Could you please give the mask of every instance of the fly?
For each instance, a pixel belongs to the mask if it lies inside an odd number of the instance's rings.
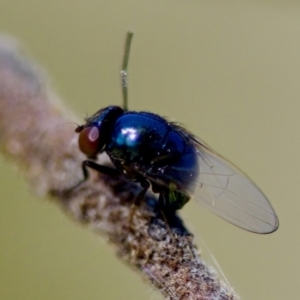
[[[123,107],[117,106],[109,106],[100,110],[86,120],[84,125],[79,126],[76,130],[79,134],[79,148],[89,158],[94,158],[102,152],[106,152],[110,158],[115,168],[100,165],[91,160],[84,160],[83,165],[84,181],[88,176],[88,167],[109,175],[122,175],[130,180],[140,183],[143,189],[136,199],[136,205],[142,200],[147,191],[151,187],[154,193],[158,193],[158,206],[167,215],[172,214],[186,204],[191,197],[222,218],[239,227],[252,232],[264,234],[274,232],[279,226],[278,218],[271,204],[263,193],[252,180],[236,167],[211,149],[184,128],[154,113],[127,111],[127,70],[131,41],[133,34],[129,32],[126,41],[122,72]]]

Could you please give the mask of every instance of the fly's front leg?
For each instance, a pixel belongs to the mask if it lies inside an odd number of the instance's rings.
[[[86,160],[82,162],[82,169],[84,177],[81,183],[85,181],[89,178],[89,173],[87,168],[90,168],[99,172],[105,175],[112,176],[112,177],[119,176],[121,173],[117,169],[110,167],[98,164],[93,161],[87,160]]]
[[[120,173],[117,169],[102,165],[98,164],[93,161],[87,160],[86,160],[82,162],[82,165],[83,179],[79,181],[76,185],[75,185],[70,189],[74,189],[79,186],[86,181],[89,177],[89,173],[88,168],[90,168],[103,174],[106,175],[114,177],[120,175]]]
[[[81,180],[71,187],[61,192],[54,191],[50,192],[55,195],[58,194],[68,195],[69,194],[83,183],[88,179],[90,175],[88,169],[89,168],[90,168],[103,174],[106,175],[114,177],[120,175],[120,173],[117,169],[102,165],[98,164],[95,162],[88,160],[86,160],[82,162],[82,169],[83,177]]]

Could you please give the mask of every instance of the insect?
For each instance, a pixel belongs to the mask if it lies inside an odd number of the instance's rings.
[[[257,233],[270,233],[275,231],[279,225],[278,217],[267,198],[250,179],[233,165],[217,154],[182,127],[175,123],[170,122],[159,115],[148,112],[127,111],[127,69],[132,33],[128,33],[125,49],[122,74],[123,100],[123,107],[115,106],[109,106],[100,110],[86,120],[84,125],[79,126],[76,130],[79,134],[79,146],[82,152],[89,158],[94,158],[102,152],[106,152],[110,158],[115,168],[100,165],[91,160],[83,161],[84,180],[88,177],[88,167],[103,173],[111,175],[118,175],[122,174],[130,180],[139,183],[143,189],[136,199],[136,203],[140,202],[147,191],[151,187],[154,193],[158,193],[158,204],[161,210],[167,213],[181,209],[189,200],[192,196],[199,202],[216,214],[235,225],[246,230]]]

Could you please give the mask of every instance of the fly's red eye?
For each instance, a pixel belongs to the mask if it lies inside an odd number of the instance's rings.
[[[80,132],[78,141],[80,150],[86,155],[88,156],[92,156],[96,155],[99,151],[99,129],[95,126],[91,126],[85,128]]]

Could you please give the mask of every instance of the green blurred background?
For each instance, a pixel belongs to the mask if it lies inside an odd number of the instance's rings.
[[[128,0],[44,1],[38,0],[16,1],[0,0],[0,31],[18,38],[30,53],[49,73],[54,87],[71,108],[82,118],[109,104],[121,104],[121,95],[119,73],[126,31],[132,28],[135,33],[129,66],[130,76],[130,108],[137,110],[150,110],[181,122],[220,153],[232,161],[252,177],[270,199],[280,217],[280,228],[276,233],[264,236],[248,233],[221,220],[191,201],[180,213],[197,238],[202,237],[217,259],[228,279],[244,300],[299,299],[300,244],[299,240],[300,214],[299,188],[300,144],[300,2],[296,1],[223,1]],[[45,300],[70,299],[74,300],[89,299],[160,299],[160,296],[115,257],[113,248],[102,238],[73,222],[49,201],[35,197],[20,174],[1,156],[0,161],[0,299]]]

